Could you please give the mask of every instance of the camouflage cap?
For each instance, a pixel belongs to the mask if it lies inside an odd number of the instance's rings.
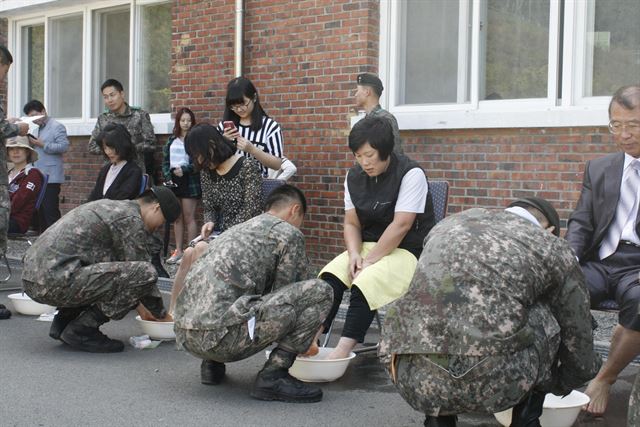
[[[509,204],[509,207],[519,206],[525,208],[532,207],[543,213],[550,225],[554,226],[553,234],[559,237],[560,233],[560,221],[559,216],[552,204],[543,198],[535,197],[524,197],[516,200]]]
[[[181,209],[179,201],[173,192],[169,189],[165,187],[161,186],[153,186],[151,190],[157,198],[160,205],[161,210],[165,219],[168,223],[172,223],[179,217],[181,213]]]

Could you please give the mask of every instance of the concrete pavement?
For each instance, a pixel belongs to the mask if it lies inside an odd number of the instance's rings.
[[[277,402],[262,402],[250,398],[249,391],[255,375],[264,362],[264,355],[260,354],[244,361],[227,364],[227,380],[218,386],[205,386],[199,383],[199,361],[185,352],[177,351],[173,343],[167,341],[154,350],[137,350],[127,344],[124,353],[103,355],[77,352],[47,336],[50,323],[36,321],[34,317],[14,315],[10,320],[0,320],[0,358],[1,362],[0,403],[0,426],[170,426],[347,426],[422,426],[424,416],[413,410],[396,392],[374,354],[359,355],[351,364],[343,378],[336,382],[323,385],[324,401],[314,404],[289,404]],[[628,396],[637,368],[626,369],[614,388],[610,410],[603,419],[580,418],[576,426],[620,427],[625,425]],[[132,313],[123,320],[106,324],[102,330],[111,337],[127,341],[130,336],[141,334]],[[459,426],[499,426],[492,416],[476,415],[462,415]],[[7,296],[10,291],[0,291],[0,303],[10,306]],[[15,285],[20,274],[16,272],[11,282]]]

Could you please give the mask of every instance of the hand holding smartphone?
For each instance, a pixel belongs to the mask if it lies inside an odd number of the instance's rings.
[[[237,129],[233,121],[224,121],[223,123],[223,127],[225,132],[230,130],[233,131],[237,130]]]

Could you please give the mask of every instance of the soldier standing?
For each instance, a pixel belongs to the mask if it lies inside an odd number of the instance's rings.
[[[568,244],[559,237],[559,216],[547,200],[531,197],[517,200],[504,212],[491,212],[484,209],[472,209],[449,217],[435,226],[425,240],[424,248],[408,293],[388,308],[381,340],[380,355],[402,397],[413,407],[427,415],[425,426],[456,426],[456,414],[466,412],[494,413],[514,406],[512,426],[538,426],[545,394],[551,392],[563,396],[593,377],[600,367],[600,358],[594,353],[588,295],[580,268]]]
[[[304,239],[300,229],[306,209],[304,194],[295,187],[285,184],[273,191],[267,200],[265,213],[229,229],[211,242],[207,251],[196,263],[186,279],[184,288],[178,298],[175,310],[175,329],[177,342],[195,356],[203,359],[201,367],[201,383],[218,385],[225,375],[225,363],[240,360],[255,354],[276,341],[277,346],[257,376],[251,394],[256,399],[295,402],[315,402],[322,399],[322,391],[317,387],[305,384],[290,376],[288,372],[297,355],[308,350],[331,306],[332,296],[331,287],[320,279],[308,279]]]
[[[137,107],[131,107],[125,101],[125,93],[122,85],[118,80],[112,79],[108,79],[102,84],[101,89],[102,96],[108,111],[99,115],[88,145],[89,150],[92,154],[103,155],[102,151],[96,139],[106,124],[111,123],[117,123],[125,126],[131,135],[132,141],[136,148],[137,157],[136,162],[141,169],[147,173],[151,173],[145,166],[145,156],[147,152],[153,154],[156,141],[154,130],[149,114],[145,111]]]
[[[90,352],[120,352],[125,347],[121,341],[110,339],[99,331],[99,327],[111,319],[120,320],[137,304],[142,304],[141,310],[147,309],[155,319],[163,319],[166,314],[159,291],[156,286],[157,274],[149,260],[147,245],[148,236],[166,222],[174,222],[180,213],[180,205],[172,191],[163,187],[153,187],[135,200],[116,200],[102,199],[79,206],[64,216],[42,234],[26,253],[22,278],[25,291],[35,301],[59,307],[48,334],[53,338],[61,340],[75,349]]]

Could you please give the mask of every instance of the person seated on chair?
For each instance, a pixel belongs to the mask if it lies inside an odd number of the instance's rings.
[[[504,212],[476,208],[452,215],[439,222],[428,235],[408,292],[387,307],[380,343],[379,356],[401,395],[415,409],[426,414],[425,427],[451,427],[456,425],[456,414],[467,412],[495,413],[514,406],[512,426],[538,427],[546,392],[564,396],[595,376],[601,363],[599,355],[594,351],[588,293],[581,270],[567,242],[559,237],[559,217],[552,205],[544,199],[529,197],[512,202]]]
[[[237,154],[234,145],[224,138],[216,128],[208,124],[198,124],[192,128],[185,138],[185,150],[193,161],[196,170],[200,172],[204,220],[200,236],[204,240],[214,236],[214,228],[221,233],[235,225],[243,222],[262,213],[262,178],[258,162],[254,159]],[[182,289],[185,277],[194,261],[199,258],[208,246],[206,241],[200,241],[192,248],[187,248],[184,252],[183,257],[175,277],[171,296],[170,313],[172,313],[178,295]]]
[[[122,124],[108,123],[97,137],[97,141],[100,145],[108,162],[101,169],[94,188],[89,197],[89,201],[104,199],[121,200],[134,199],[139,195],[142,177],[142,171],[135,161],[135,147],[132,143],[128,130]]]
[[[613,141],[620,151],[586,162],[581,193],[575,209],[568,220],[566,238],[580,262],[590,294],[592,307],[597,308],[602,301],[615,299],[619,307],[618,324],[614,330],[607,359],[599,373],[588,386],[585,392],[591,399],[586,409],[591,414],[602,415],[606,410],[611,386],[615,383],[621,371],[640,354],[640,317],[637,312],[640,299],[639,275],[640,269],[640,232],[638,212],[640,187],[640,85],[621,87],[612,97],[609,107],[609,127]]]
[[[392,130],[388,121],[379,117],[366,117],[355,125],[349,135],[349,147],[354,154],[357,162],[348,172],[345,182],[345,197],[344,237],[347,250],[333,260],[321,270],[320,277],[331,285],[334,291],[333,307],[324,327],[328,329],[336,314],[346,288],[351,289],[349,306],[342,334],[336,349],[327,357],[333,359],[347,357],[358,342],[362,342],[377,309],[402,296],[408,287],[422,249],[422,241],[435,222],[432,202],[425,173],[418,164],[402,154],[393,152],[394,142]]]
[[[38,156],[37,152],[30,146],[27,137],[18,136],[7,140],[6,143],[8,159],[14,166],[8,171],[9,179],[9,193],[11,206],[8,233],[23,234],[27,232],[36,212],[36,203],[43,184],[44,178],[41,172],[32,165],[37,160]]]
[[[174,194],[167,188],[156,186],[146,191],[135,200],[115,200],[103,199],[83,204],[70,211],[45,231],[26,252],[22,277],[24,290],[34,301],[59,307],[48,334],[51,338],[60,340],[73,348],[83,351],[109,353],[122,351],[124,346],[121,341],[110,339],[99,331],[100,326],[112,319],[120,320],[134,307],[138,306],[156,320],[163,320],[166,315],[161,295],[156,285],[158,275],[151,263],[147,243],[149,234],[162,226],[165,221],[172,222],[180,215],[180,205]]]
[[[178,299],[175,310],[175,332],[178,345],[202,360],[201,369],[201,383],[213,385],[220,383],[225,375],[225,363],[241,360],[260,352],[273,343],[277,343],[255,380],[251,394],[256,399],[304,403],[322,400],[322,390],[315,386],[301,382],[288,373],[298,354],[305,352],[310,346],[331,306],[331,287],[319,279],[310,279],[303,235],[300,230],[306,210],[306,201],[302,191],[286,183],[272,191],[266,202],[266,212],[226,231],[210,243],[210,248],[194,266]]]

